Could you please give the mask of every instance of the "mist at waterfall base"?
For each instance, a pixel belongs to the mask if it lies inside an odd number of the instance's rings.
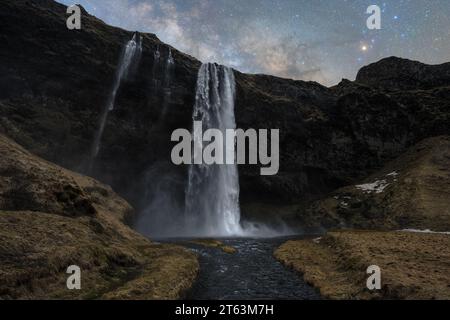
[[[218,238],[239,237],[274,237],[296,233],[281,222],[277,227],[270,227],[261,223],[245,222],[241,220],[239,200],[239,177],[237,165],[217,165],[195,164],[189,165],[187,183],[181,175],[170,170],[168,163],[158,162],[147,171],[144,181],[148,181],[144,197],[145,204],[141,211],[135,224],[136,230],[147,236],[155,238],[192,237],[214,237]],[[225,135],[225,129],[236,129],[234,110],[235,92],[235,81],[232,69],[212,63],[207,63],[202,65],[198,73],[195,102],[193,110],[193,121],[203,121],[203,132],[209,129],[218,129]],[[196,134],[194,138],[193,144],[205,145],[200,134]],[[225,147],[234,145],[225,143]]]

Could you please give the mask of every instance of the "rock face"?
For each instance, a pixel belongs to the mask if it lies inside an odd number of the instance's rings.
[[[304,227],[311,226],[319,221],[325,227],[338,226],[350,228],[391,229],[402,229],[406,228],[421,229],[430,229],[436,231],[450,231],[450,137],[443,136],[427,139],[412,147],[400,157],[389,163],[379,171],[359,183],[336,190],[327,197],[313,203],[306,211],[298,213]]]
[[[336,189],[363,179],[424,138],[450,134],[450,100],[449,65],[432,66],[397,58],[389,58],[362,69],[355,82],[345,80],[330,89],[313,82],[296,81],[261,75],[249,75],[236,72],[236,120],[239,128],[280,129],[280,171],[278,175],[261,177],[257,166],[240,166],[241,202],[245,218],[266,210],[272,216],[286,212],[279,204],[300,204],[317,199]],[[0,110],[0,131],[43,158],[79,172],[87,156],[113,81],[121,50],[133,33],[109,26],[83,11],[82,31],[68,31],[65,25],[65,7],[50,0],[7,0],[0,3]],[[115,110],[110,113],[93,175],[101,181],[107,183],[139,209],[146,204],[142,198],[149,186],[157,184],[151,172],[166,173],[175,183],[169,187],[177,196],[177,201],[182,205],[187,168],[173,166],[170,161],[170,135],[175,128],[191,128],[196,78],[200,62],[172,48],[175,65],[171,79],[167,82],[164,61],[170,48],[151,34],[143,34],[143,53],[137,72],[123,82],[118,92]],[[157,50],[161,55],[160,61],[154,58]]]
[[[274,204],[298,203],[318,198],[339,187],[359,181],[380,169],[384,164],[400,155],[409,147],[426,138],[448,134],[450,127],[450,89],[449,85],[421,89],[419,83],[416,89],[406,90],[385,89],[345,80],[333,88],[326,88],[315,83],[288,80],[267,76],[254,76],[238,74],[238,88],[236,116],[239,127],[246,128],[253,127],[280,128],[280,141],[281,165],[279,175],[271,177],[261,177],[255,169],[247,166],[240,167],[244,213],[260,212],[266,208],[270,208],[270,212],[288,212],[293,210],[275,209]],[[441,66],[435,66],[427,78],[446,78],[438,73]],[[408,60],[394,59],[399,66],[411,64]],[[370,66],[371,69],[383,68],[384,61]],[[446,64],[441,68],[445,74]],[[259,203],[260,199],[266,199],[264,203]],[[309,216],[313,220],[318,220],[313,216]]]
[[[179,297],[192,285],[198,270],[198,263],[195,255],[183,248],[171,245],[154,244],[130,229],[124,223],[132,213],[131,206],[108,187],[90,178],[74,173],[34,156],[4,136],[0,135],[0,256],[0,299],[94,299],[98,298],[143,299],[174,299]],[[67,268],[74,264],[81,268],[81,290],[68,290],[66,286]]]
[[[7,1],[0,3],[1,26],[0,39],[3,43],[0,49],[0,126],[2,131],[29,150],[53,162],[78,171],[83,171],[83,164],[90,155],[93,140],[115,79],[115,73],[124,45],[132,38],[133,33],[108,26],[83,11],[81,31],[69,31],[66,26],[66,7],[51,0],[37,1]],[[133,198],[134,190],[142,173],[157,160],[170,161],[170,134],[176,128],[190,126],[196,79],[196,71],[201,63],[173,49],[172,54],[176,62],[170,87],[171,91],[170,99],[166,99],[164,90],[166,59],[169,53],[169,47],[161,42],[152,34],[143,34],[143,51],[137,72],[122,82],[117,95],[115,110],[109,114],[103,137],[101,150],[92,174],[112,186],[135,203],[137,199]],[[154,59],[154,53],[158,50],[161,56],[159,62]],[[163,117],[162,110],[165,103],[167,112]]]
[[[450,63],[439,65],[428,65],[414,61],[394,57],[390,57],[382,60],[376,64],[362,68],[357,75],[356,82],[366,85],[391,91],[400,90],[429,89],[439,87],[448,87],[450,84]]]

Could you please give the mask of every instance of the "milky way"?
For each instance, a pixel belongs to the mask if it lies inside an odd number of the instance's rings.
[[[434,64],[450,61],[450,0],[394,0],[390,1],[340,0],[286,0],[282,1],[254,0],[76,0],[89,12],[110,24],[130,30],[155,33],[161,40],[205,62],[212,61],[225,64],[244,72],[273,74],[278,76],[304,80],[314,80],[326,85],[336,84],[343,78],[354,79],[358,69],[362,66],[388,56],[397,56]],[[369,30],[366,25],[367,17],[366,10],[373,3],[382,9],[382,30]],[[60,0],[66,4],[73,4],[68,0]]]

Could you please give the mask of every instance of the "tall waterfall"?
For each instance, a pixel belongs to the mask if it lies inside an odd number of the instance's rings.
[[[239,180],[237,166],[228,164],[221,165],[191,164],[189,170],[189,174],[185,202],[185,214],[186,226],[188,230],[194,230],[195,235],[208,236],[232,236],[241,235],[239,199]],[[225,135],[225,129],[236,129],[234,111],[235,89],[235,81],[232,69],[226,67],[208,63],[201,66],[198,75],[195,106],[193,112],[193,121],[203,121],[203,131],[210,129],[219,129]],[[193,144],[202,144],[202,138],[197,135],[197,139]]]
[[[93,163],[99,152],[102,138],[108,116],[110,111],[114,110],[117,92],[123,79],[128,77],[129,74],[137,65],[142,53],[142,35],[138,39],[138,35],[136,32],[130,41],[126,44],[120,60],[111,92],[106,105],[101,116],[98,129],[96,133],[92,147],[88,166],[88,170],[91,170]]]
[[[143,234],[152,237],[232,237],[236,236],[269,237],[284,234],[290,234],[289,229],[281,225],[281,229],[277,230],[260,223],[248,221],[241,221],[239,201],[239,178],[236,164],[211,165],[203,164],[191,164],[189,168],[187,185],[182,171],[174,170],[174,164],[163,161],[158,161],[152,165],[143,177],[144,190],[142,208],[135,225],[136,229]],[[229,68],[215,64],[203,64],[199,70],[196,89],[195,104],[193,110],[193,121],[202,121],[203,132],[209,129],[217,129],[221,131],[224,137],[224,147],[235,148],[234,143],[226,143],[226,129],[236,129],[234,109],[235,95],[235,81],[233,71]],[[165,63],[166,70],[165,78],[170,77],[171,59],[170,50]],[[202,137],[194,133],[194,144],[203,145]],[[163,61],[158,52],[158,60]],[[227,154],[225,149],[223,154]]]

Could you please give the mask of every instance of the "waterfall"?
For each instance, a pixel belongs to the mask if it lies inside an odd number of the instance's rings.
[[[114,84],[111,93],[108,103],[108,110],[110,111],[114,110],[115,103],[117,92],[120,86],[121,82],[123,78],[127,78],[129,72],[132,68],[134,63],[135,66],[138,59],[139,59],[142,52],[142,42],[137,40],[137,34],[135,33],[130,41],[126,45],[121,59],[119,63]]]
[[[185,201],[185,220],[188,231],[192,230],[195,235],[208,236],[230,236],[243,234],[240,224],[239,191],[239,178],[236,164],[220,165],[192,164],[189,168],[188,182]],[[225,129],[236,129],[234,112],[235,82],[233,71],[227,67],[208,63],[201,66],[198,74],[195,105],[193,112],[193,121],[203,121],[203,131],[209,129],[219,129],[225,135]],[[192,142],[196,144],[202,144],[202,137],[197,137],[197,141]]]
[[[116,98],[116,96],[122,80],[128,77],[133,68],[136,68],[142,53],[142,35],[138,40],[138,35],[136,32],[130,41],[129,40],[124,49],[120,60],[111,92],[109,96],[108,101],[101,116],[98,129],[95,136],[91,151],[88,167],[88,171],[91,170],[93,163],[99,152],[102,138],[108,116],[110,112],[114,110]]]
[[[185,188],[183,175],[173,171],[173,165],[168,158],[169,162],[161,161],[154,163],[144,172],[142,189],[143,201],[139,206],[141,211],[135,222],[135,228],[141,233],[149,236],[156,237],[179,236],[184,234],[184,224],[179,221],[182,216],[184,211],[184,194]],[[150,131],[150,135],[157,135],[159,130],[164,130],[165,121],[168,113],[169,105],[172,93],[171,87],[174,76],[175,61],[169,46],[162,56],[160,45],[157,44],[153,57],[152,78],[153,82],[152,91],[153,96],[158,96],[161,92],[162,104],[158,120]],[[163,72],[162,76],[157,77],[160,72]]]
[[[156,73],[158,66],[159,66],[161,57],[160,48],[159,44],[156,45],[156,51],[155,49],[153,57],[152,76],[153,84],[154,88],[153,89],[155,93],[158,91],[158,81],[156,78]]]
[[[170,87],[173,69],[175,63],[173,58],[171,49],[169,47],[165,65],[164,84],[165,87],[168,88]]]
[[[155,163],[143,174],[143,198],[139,215],[134,227],[141,233],[150,237],[232,237],[236,236],[267,237],[292,234],[289,228],[281,224],[278,230],[261,223],[249,221],[241,221],[239,198],[239,178],[236,164],[211,165],[203,164],[189,164],[187,184],[182,172],[174,169],[173,164],[162,160]],[[193,122],[202,121],[203,132],[209,129],[217,129],[221,131],[224,137],[224,147],[236,148],[234,143],[226,143],[226,129],[236,129],[234,109],[235,95],[235,81],[232,69],[214,64],[203,64],[199,70],[196,89],[195,102],[193,109]],[[170,51],[165,62],[166,72],[171,71],[173,58]],[[194,134],[194,144],[205,146],[201,136]],[[158,54],[158,60],[164,61]],[[170,73],[163,77],[170,77]]]
[[[169,101],[170,101],[172,93],[171,84],[173,76],[173,72],[175,63],[174,58],[173,58],[171,49],[169,48],[165,63],[164,75],[163,94],[163,105],[160,117],[160,121],[164,121],[166,117],[168,110]]]

